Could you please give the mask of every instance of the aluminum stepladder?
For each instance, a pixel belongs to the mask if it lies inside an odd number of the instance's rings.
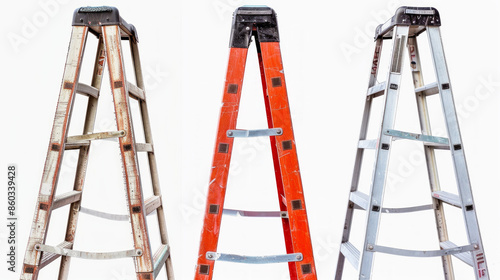
[[[234,11],[228,65],[218,129],[204,219],[197,264],[194,278],[200,280],[212,279],[215,261],[228,261],[253,264],[287,262],[291,279],[317,279],[306,211],[289,107],[281,57],[276,14],[271,8],[263,6],[243,6]],[[269,136],[270,140],[279,199],[280,211],[268,212],[246,211],[223,209],[234,137],[253,137],[255,136]],[[270,256],[244,256],[217,252],[220,225],[223,213],[245,216],[272,216],[281,218],[283,227],[287,254]],[[252,35],[255,40],[259,62],[269,129],[255,130],[237,130],[236,125],[247,54]]]
[[[358,270],[359,279],[370,279],[372,275],[372,265],[375,252],[414,257],[441,256],[445,279],[455,279],[451,259],[452,255],[473,267],[476,279],[489,279],[487,267],[476,214],[452,93],[439,27],[442,23],[438,12],[435,8],[412,7],[400,7],[392,18],[376,29],[376,43],[369,84],[352,180],[351,189],[335,278],[341,280],[346,257]],[[392,141],[398,139],[408,139],[422,142],[424,149],[433,204],[406,208],[383,208],[382,204]],[[416,251],[376,245],[381,213],[401,213],[425,210],[434,209],[441,250],[429,251]],[[405,47],[408,49],[422,134],[402,132],[393,129],[400,86]],[[443,203],[462,208],[469,244],[464,246],[458,246],[448,240],[448,232],[443,207]],[[439,182],[435,153],[435,149],[443,149],[451,151],[458,191],[458,195],[442,191]],[[432,136],[426,97],[434,94],[439,94],[444,115],[448,138]],[[424,85],[417,43],[417,36],[426,31],[427,33],[437,82]],[[361,193],[358,189],[364,149],[375,149],[375,162],[369,194]],[[354,209],[361,209],[367,211],[366,230],[362,249],[358,250],[349,240],[353,217]],[[384,109],[378,138],[374,140],[366,139],[372,100],[380,96],[384,96]],[[392,55],[386,82],[376,83],[383,39],[392,39]]]
[[[136,28],[121,18],[116,7],[83,7],[76,10],[73,17],[73,28],[57,107],[40,189],[33,222],[20,279],[37,279],[41,269],[61,256],[58,280],[68,279],[70,259],[74,257],[93,259],[104,259],[130,257],[134,257],[137,279],[154,279],[165,264],[168,279],[174,279],[169,249],[167,233],[155,157],[138,48]],[[130,220],[132,227],[134,246],[131,250],[107,253],[95,253],[72,250],[73,246],[79,213],[85,211],[81,206],[81,199],[89,155],[91,141],[105,138],[118,138],[126,185],[127,200],[129,215],[122,215],[125,220]],[[106,60],[109,66],[110,83],[114,102],[117,131],[109,132],[93,133],[102,78]],[[64,150],[79,149],[79,155],[73,191],[55,196]],[[70,204],[68,223],[64,241],[56,246],[45,245],[51,211]],[[94,33],[99,39],[91,86],[78,82],[88,32]],[[69,136],[67,134],[76,93],[88,96],[88,102],[83,135]],[[147,152],[153,187],[153,196],[147,199],[143,197],[137,156],[138,152]],[[145,143],[136,143],[132,123],[129,96],[138,101],[144,128]],[[152,252],[145,216],[153,212],[157,214],[162,244],[156,253]],[[125,75],[121,39],[129,40],[137,85],[127,82]],[[98,216],[112,218],[104,213],[98,212]]]

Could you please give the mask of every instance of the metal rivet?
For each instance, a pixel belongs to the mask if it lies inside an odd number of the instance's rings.
[[[138,256],[142,256],[143,253],[141,249],[137,249],[136,252],[136,253]]]
[[[279,127],[276,131],[278,135],[281,135],[283,133],[281,129]]]
[[[373,245],[368,245],[368,250],[373,250],[374,249]]]
[[[479,249],[479,246],[476,244],[474,244],[473,248],[475,249]]]
[[[38,244],[36,244],[34,248],[36,249],[34,250],[40,250],[40,245]]]
[[[227,134],[228,136],[232,136],[233,134],[233,132],[232,131],[228,131]]]
[[[301,258],[300,254],[299,256],[298,254],[296,257],[297,260],[300,260]]]
[[[207,257],[209,258],[213,258],[213,254],[208,254]]]

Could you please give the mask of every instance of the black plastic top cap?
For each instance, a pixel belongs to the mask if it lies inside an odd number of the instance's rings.
[[[401,25],[423,27],[415,29],[414,34],[409,35],[417,35],[425,30],[425,26],[441,26],[441,22],[440,17],[438,10],[432,7],[414,7],[402,6],[397,9],[395,15],[385,23],[378,26],[375,33],[375,39],[382,37],[396,25]]]
[[[260,42],[279,42],[279,37],[277,19],[275,11],[269,7],[265,6],[243,6],[238,8],[237,8],[233,14],[233,22],[230,43],[230,48],[248,48],[254,27],[256,29],[256,33]]]
[[[104,6],[100,6],[98,7],[85,7],[77,8],[74,13],[73,18],[73,26],[83,26],[94,27],[110,25],[119,25],[130,37],[137,41],[138,39],[136,28],[132,24],[128,24],[124,19],[120,17],[119,11],[116,7]],[[99,33],[99,31],[91,28],[94,33]]]

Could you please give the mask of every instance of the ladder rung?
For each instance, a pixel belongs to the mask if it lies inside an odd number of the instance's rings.
[[[154,268],[153,270],[154,274],[154,278],[156,278],[159,272],[165,263],[170,253],[169,250],[169,246],[166,244],[162,244],[156,252],[153,259],[154,259]]]
[[[148,215],[162,205],[162,203],[161,196],[152,196],[145,201],[145,207],[146,215]]]
[[[81,94],[94,97],[94,98],[98,98],[99,94],[99,90],[96,88],[82,83],[78,83],[76,88],[76,92],[80,94]]]
[[[432,192],[432,196],[435,198],[440,200],[446,203],[459,208],[462,208],[462,204],[460,199],[459,196],[454,194],[443,191],[435,191],[437,192]]]
[[[145,98],[144,91],[135,85],[129,82],[127,82],[128,90],[131,95],[136,98],[141,100],[145,100]]]
[[[276,217],[287,218],[289,214],[285,211],[253,211],[241,210],[227,209],[223,209],[223,214],[228,215],[234,216],[255,217]]]
[[[358,144],[358,148],[367,149],[374,149],[376,148],[377,140],[375,139],[371,139],[373,140],[359,140]]]
[[[470,252],[464,252],[462,253],[454,254],[454,256],[461,260],[470,266],[473,266],[473,261],[472,256]],[[440,242],[440,246],[444,249],[448,249],[457,247],[457,245],[450,241],[443,241],[445,242]]]
[[[65,144],[65,150],[70,150],[79,149],[83,147],[87,147],[90,146],[90,142],[89,140],[85,140],[83,141],[77,141]]]
[[[424,142],[424,146],[436,149],[444,150],[448,150],[450,149],[449,144],[441,144],[428,142]]]
[[[47,252],[45,252],[42,257],[41,261],[40,262],[39,269],[41,269],[49,264],[58,258],[61,255]],[[71,248],[72,244],[73,243],[65,241],[56,246],[62,248],[68,249]]]
[[[83,141],[92,140],[96,140],[112,138],[122,137],[126,135],[126,131],[122,130],[119,131],[103,132],[87,134],[84,135],[68,136],[66,141],[66,145],[70,144],[77,145],[83,145],[81,144],[85,142]]]
[[[350,193],[350,200],[361,208],[365,210],[368,208],[369,204],[369,196],[359,191],[355,191]]]
[[[80,191],[71,191],[56,197],[52,205],[52,210],[54,210],[64,206],[80,200],[82,192]]]
[[[360,253],[360,251],[351,243],[349,242],[345,242],[341,244],[340,249],[341,252],[353,266],[357,269],[359,265]]]
[[[367,96],[371,96],[376,97],[383,95],[386,87],[386,83],[385,81],[381,83],[379,83],[369,88],[367,92]]]
[[[136,143],[136,151],[139,152],[153,152],[153,145],[149,143]]]
[[[432,83],[415,89],[415,93],[420,93],[425,95],[428,96],[439,93],[438,85],[437,82]]]

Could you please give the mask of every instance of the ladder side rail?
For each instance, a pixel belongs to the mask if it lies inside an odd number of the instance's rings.
[[[452,93],[452,88],[449,77],[439,27],[434,27],[428,26],[427,30],[433,62],[435,69],[439,92],[446,123],[450,145],[450,149],[452,156],[459,195],[462,202],[462,211],[464,216],[469,242],[477,246],[477,250],[472,252],[476,279],[490,279],[483,247],[473,199],[469,176],[467,168],[463,144],[461,138],[459,126]]]
[[[130,45],[137,86],[144,91],[145,100],[138,99],[143,125],[143,129],[146,143],[153,145],[153,139],[151,129],[151,122],[149,117],[149,113],[146,101],[145,87],[137,41],[133,40],[130,40]],[[153,152],[148,152],[147,154],[149,163],[151,180],[152,180],[153,192],[155,196],[161,196],[161,189],[159,181],[159,176],[155,153]],[[163,202],[156,210],[160,233],[161,241],[163,245],[170,244],[169,241],[165,216],[164,211]],[[170,280],[174,280],[174,275],[171,254],[170,252],[166,259],[166,267],[167,278]]]
[[[121,36],[119,26],[115,25],[101,27],[106,51],[111,87],[113,95],[117,125],[117,130],[124,130],[127,132],[125,136],[119,138],[120,149],[124,171],[129,210],[135,248],[142,250],[142,255],[135,258],[135,263],[138,280],[147,279],[153,279],[153,256],[150,245],[144,205],[144,201],[139,173],[139,168],[136,153],[136,149],[131,116],[126,78],[124,70],[123,56],[121,44]]]
[[[283,129],[282,135],[275,136],[281,174],[287,206],[293,244],[294,253],[302,253],[303,257],[301,261],[294,262],[296,269],[298,279],[316,279],[316,271],[306,209],[306,205],[304,197],[299,165],[287,93],[279,42],[261,42],[260,46],[269,100],[272,122],[275,127],[279,127]]]
[[[417,40],[417,37],[410,37],[408,40],[408,51],[413,79],[414,88],[416,89],[424,86],[424,83]],[[438,170],[434,148],[428,146],[424,146],[424,152],[426,161],[426,165],[431,192],[441,191]],[[416,93],[416,99],[417,107],[422,135],[432,135],[430,118],[427,103],[427,95],[423,93]],[[432,197],[435,218],[438,236],[440,242],[449,241],[448,232],[443,204],[441,200]],[[455,279],[454,274],[451,255],[446,255],[441,257],[442,261],[444,276],[445,280],[451,280]]]
[[[36,244],[42,244],[45,242],[48,226],[50,220],[51,208],[55,195],[57,182],[64,151],[65,141],[70,120],[71,113],[74,102],[74,96],[80,72],[80,66],[83,56],[88,31],[87,27],[74,26],[72,32],[58,101],[43,174],[30,235],[24,260],[23,270],[20,277],[21,280],[36,280],[38,277],[40,261],[42,257],[42,253],[34,249]]]
[[[374,86],[377,82],[378,73],[383,43],[383,39],[379,37],[376,41],[374,53],[370,70],[370,74],[368,88]],[[358,190],[358,188],[364,153],[364,148],[357,148],[351,183],[350,193]],[[366,97],[359,137],[359,140],[366,140],[373,98],[374,97]],[[354,205],[348,199],[348,203],[341,244],[349,241],[354,211]],[[337,263],[337,267],[335,277],[336,280],[341,280],[343,272],[345,260],[344,254],[339,249],[339,254]]]
[[[276,144],[276,138],[272,136],[269,137],[273,161],[274,170],[276,180],[278,200],[279,201],[280,211],[287,211],[287,207],[282,198],[285,198],[282,175],[281,176],[280,167],[277,147]],[[258,36],[254,36],[261,76],[261,80],[263,91],[264,101],[266,109],[266,113],[268,124],[268,128],[274,128],[273,121],[271,115],[271,106],[270,108],[266,79],[260,46],[260,41],[258,40]],[[293,254],[293,242],[291,234],[290,224],[288,218],[281,218],[286,249],[287,254]],[[295,264],[292,262],[288,262],[290,277],[291,280],[297,279],[297,272],[295,268]]]
[[[229,168],[233,146],[234,138],[227,136],[227,130],[235,130],[236,126],[242,87],[247,56],[248,48],[240,48],[232,47],[230,50],[222,103],[220,114],[213,159],[203,225],[201,234],[199,251],[197,265],[194,279],[199,280],[207,280],[212,279],[215,261],[206,259],[206,252],[216,252],[218,242],[220,225],[222,217],[224,201],[227,184]]]
[[[376,244],[384,191],[386,181],[392,137],[384,134],[383,131],[387,129],[393,129],[395,118],[401,79],[401,70],[403,63],[403,55],[406,47],[409,30],[409,26],[405,26],[395,25],[393,33],[393,45],[392,54],[384,97],[385,104],[383,113],[381,129],[378,136],[379,142],[376,152],[375,161],[370,193],[369,207],[367,211],[366,228],[365,239],[361,255],[359,273],[359,279],[370,279],[371,275],[374,253],[367,248]]]
[[[73,191],[83,191],[84,183],[88,164],[90,145],[88,146],[83,146],[80,148],[74,184]],[[105,65],[105,54],[104,45],[102,37],[99,37],[97,52],[95,60],[91,86],[100,91],[102,80],[103,72]],[[69,210],[68,222],[66,228],[65,241],[71,244],[68,249],[72,249],[76,233],[78,219],[81,203],[81,199],[72,203]],[[94,129],[98,103],[98,99],[93,96],[89,96],[88,99],[87,108],[83,131],[82,135],[92,133]],[[61,256],[61,260],[58,280],[64,280],[68,279],[69,268],[71,257],[67,256]]]

